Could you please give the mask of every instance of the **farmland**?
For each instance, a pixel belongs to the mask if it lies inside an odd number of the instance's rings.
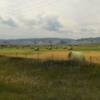
[[[46,59],[61,60],[67,60],[68,58],[68,54],[70,46],[71,47],[73,47],[73,51],[78,51],[82,52],[85,56],[88,62],[89,61],[90,63],[90,59],[93,63],[100,63],[100,45],[98,44],[88,45],[89,44],[85,45],[76,45],[72,46],[68,45],[51,45],[53,46],[49,45],[38,45],[40,46],[34,45],[21,46],[15,45],[16,46],[8,45],[9,46],[5,45],[1,45],[0,48],[0,55],[13,57],[29,58],[35,59],[48,60]]]
[[[47,46],[49,45],[41,46],[23,46],[1,45],[0,48],[0,100],[68,100],[99,100],[100,98],[100,49],[100,45],[79,45],[73,46],[73,50],[83,52],[86,57],[88,62],[83,64],[67,61],[69,59],[67,58],[70,46],[64,45]],[[92,55],[92,61],[90,64],[90,59],[89,59]]]
[[[99,100],[100,98],[100,65],[96,64],[84,64],[80,65],[76,63],[72,63],[65,61],[52,61],[48,60],[42,61],[32,60],[34,59],[19,58],[5,57],[1,56],[0,59],[0,100],[67,100],[65,99],[72,100]]]

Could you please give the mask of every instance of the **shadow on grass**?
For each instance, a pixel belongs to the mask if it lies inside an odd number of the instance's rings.
[[[60,68],[65,67],[71,69],[69,68],[74,68],[83,69],[81,70],[85,69],[86,71],[92,69],[96,67],[100,67],[100,64],[91,63],[87,62],[79,62],[64,60],[53,60],[49,59],[45,60],[34,59],[24,58],[12,57],[0,56],[0,63],[8,63],[9,66],[9,64],[12,65],[16,65],[14,66],[22,68],[26,69],[24,68],[28,69],[36,67],[47,68],[45,67],[49,68],[47,67],[54,67],[52,68],[57,67],[62,67]]]

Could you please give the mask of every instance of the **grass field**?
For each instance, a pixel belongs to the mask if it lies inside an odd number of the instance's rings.
[[[7,46],[1,45],[0,48],[0,96],[0,100],[100,100],[100,46],[98,45],[77,45],[73,47],[74,49],[72,50],[83,52],[87,59],[87,62],[83,64],[67,61],[68,60],[67,55],[68,57],[68,50],[69,46],[64,45],[52,46],[52,48],[48,46]],[[90,57],[92,57],[92,63],[88,63],[90,62]],[[39,48],[40,49],[35,49],[35,48]]]
[[[0,49],[0,55],[4,55],[10,57],[8,56],[13,57],[29,58],[38,59],[45,60],[49,59],[58,60],[67,60],[68,58],[68,56],[69,50],[68,50],[70,46],[66,45],[53,45],[52,47],[48,45],[32,46],[33,45],[27,46],[12,46],[10,45],[6,46],[2,46],[1,44]],[[94,63],[100,63],[100,45],[98,44],[88,45],[89,44],[85,45],[75,45],[70,47],[73,47],[73,51],[78,51],[82,52],[85,56],[88,62],[92,61]]]
[[[100,65],[96,64],[81,64],[73,63],[66,61],[49,61],[39,61],[31,59],[18,58],[4,57],[0,57],[0,100],[99,100],[100,98]]]

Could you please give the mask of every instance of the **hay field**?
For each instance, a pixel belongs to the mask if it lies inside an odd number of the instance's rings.
[[[49,51],[45,52],[41,52],[27,53],[25,54],[21,53],[23,54],[19,53],[8,53],[10,52],[6,53],[0,53],[0,55],[6,56],[9,57],[13,57],[28,58],[37,59],[44,60],[48,60],[46,59],[50,60],[48,59],[53,60],[68,60],[68,55],[69,51]],[[100,63],[100,52],[98,51],[85,51],[83,52],[82,50],[82,52],[85,56],[88,62],[99,63]]]
[[[92,49],[90,50],[85,47],[84,48],[86,49],[82,50],[83,47],[79,49],[80,46],[76,46],[78,47],[73,50],[83,52],[89,62],[92,61],[93,63],[73,63],[69,61],[67,61],[68,57],[68,49],[62,48],[54,49],[49,50],[45,47],[40,47],[39,51],[37,51],[33,50],[33,45],[32,48],[30,46],[26,47],[16,47],[11,46],[9,47],[5,46],[0,48],[0,59],[0,100],[68,100],[99,100],[100,98],[100,64],[97,63],[100,63],[99,56],[100,58],[100,51]],[[96,63],[98,64],[94,64],[94,62]]]
[[[38,59],[43,60],[49,60],[47,59],[54,60],[68,60],[68,52],[69,54],[68,46],[64,45],[66,46],[58,46],[55,50],[55,46],[51,47],[53,48],[49,50],[46,48],[49,46],[39,46],[39,51],[35,51],[34,48],[36,47],[32,46],[31,47],[29,46],[28,46],[24,47],[26,46],[20,47],[22,46],[18,47],[20,46],[16,47],[14,46],[6,47],[6,46],[2,48],[0,48],[0,55],[11,57],[15,57],[26,58]],[[83,53],[85,56],[88,62],[99,63],[100,63],[100,52],[99,48],[100,49],[99,45],[86,45],[80,46],[79,44],[78,46],[74,46],[74,51],[78,51]]]

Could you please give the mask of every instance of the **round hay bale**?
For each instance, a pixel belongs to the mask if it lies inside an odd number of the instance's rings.
[[[78,62],[85,62],[86,60],[84,54],[82,52],[74,51],[70,51],[68,55],[68,59],[71,61]]]
[[[35,51],[39,51],[39,47],[35,47],[34,50]]]

